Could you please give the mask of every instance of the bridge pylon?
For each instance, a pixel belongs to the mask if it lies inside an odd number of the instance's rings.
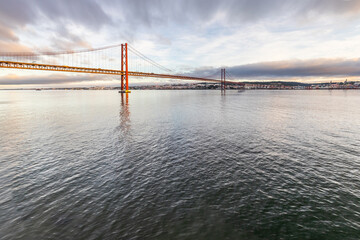
[[[128,93],[132,92],[129,89],[129,80],[128,61],[128,45],[126,42],[125,44],[121,44],[121,73],[122,71],[121,80],[121,89],[120,93]]]
[[[226,74],[225,70],[226,72],[225,68],[223,69],[221,69],[221,91],[224,91],[225,93],[226,87]]]

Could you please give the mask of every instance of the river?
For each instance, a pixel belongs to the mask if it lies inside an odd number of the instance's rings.
[[[165,91],[134,91],[126,96],[113,91],[0,91],[0,239],[230,239],[360,239],[360,91],[343,90],[335,91],[227,91],[225,96],[218,91],[173,90]]]

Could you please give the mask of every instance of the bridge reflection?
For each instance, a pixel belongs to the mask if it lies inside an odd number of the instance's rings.
[[[131,124],[130,119],[129,100],[129,93],[121,93],[121,98],[120,117],[120,128],[124,134],[125,135],[127,135],[129,133]]]

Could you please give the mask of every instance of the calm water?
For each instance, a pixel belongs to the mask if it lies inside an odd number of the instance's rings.
[[[123,98],[115,91],[0,91],[0,239],[213,239],[360,239],[360,91],[264,91],[228,92],[224,97],[217,91],[136,91]]]

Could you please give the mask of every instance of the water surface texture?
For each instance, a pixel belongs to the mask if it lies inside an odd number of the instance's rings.
[[[325,91],[228,91],[225,96],[218,91],[135,91],[126,97],[115,91],[0,91],[0,239],[221,239],[360,239],[360,91]]]

